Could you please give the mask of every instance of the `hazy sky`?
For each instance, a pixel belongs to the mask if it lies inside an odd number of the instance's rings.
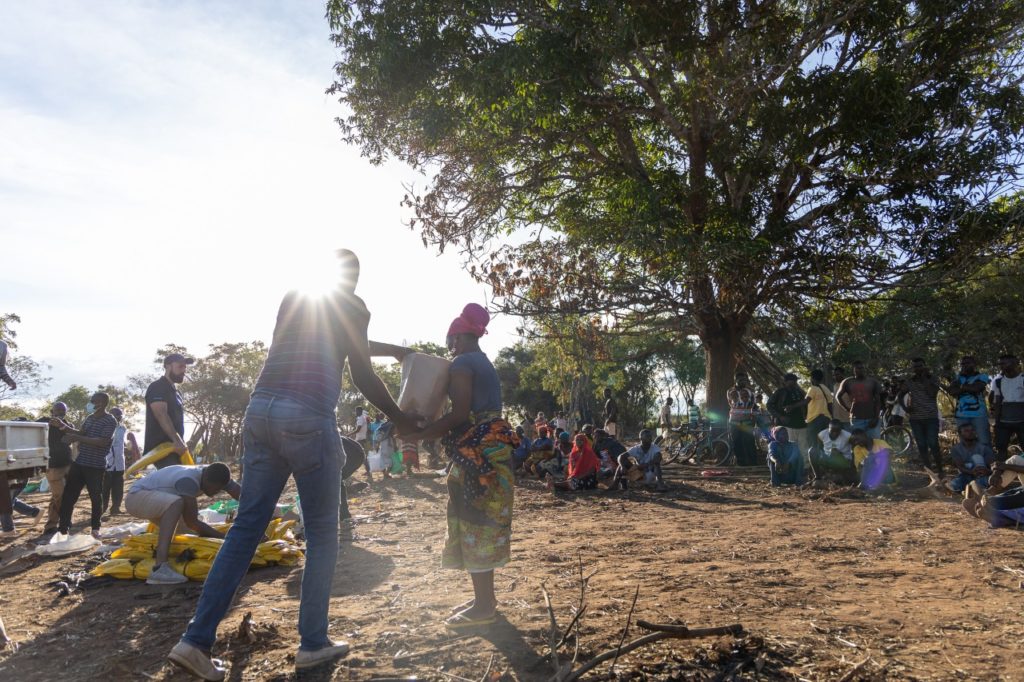
[[[0,3],[0,237],[4,253],[0,269],[0,312],[17,312],[19,350],[52,365],[51,396],[71,384],[122,383],[128,374],[151,371],[155,348],[173,341],[201,354],[212,343],[270,338],[280,295],[306,276],[324,252],[343,245],[359,254],[364,269],[359,290],[372,312],[370,337],[385,341],[442,340],[448,324],[467,301],[486,303],[487,289],[471,280],[455,254],[436,257],[403,223],[403,182],[424,186],[424,179],[398,164],[376,169],[342,141],[334,119],[343,109],[325,93],[338,53],[329,42],[322,0],[275,2],[34,2]],[[481,345],[491,354],[515,341],[515,320],[497,318]]]

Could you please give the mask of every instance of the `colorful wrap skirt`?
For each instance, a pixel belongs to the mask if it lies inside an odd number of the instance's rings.
[[[447,479],[449,494],[447,513],[447,536],[442,558],[442,567],[482,573],[504,565],[510,560],[510,551],[514,482],[512,467],[512,452],[519,439],[505,419],[494,418],[475,425],[445,442],[453,464]]]

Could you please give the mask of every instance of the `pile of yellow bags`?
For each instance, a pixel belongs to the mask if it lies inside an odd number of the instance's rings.
[[[111,559],[94,568],[90,574],[97,576],[107,575],[123,579],[146,579],[153,568],[153,556],[159,537],[151,525],[147,533],[126,538],[122,546],[111,554]],[[215,557],[224,541],[218,538],[204,538],[193,535],[175,535],[172,541],[169,553],[171,567],[191,580],[204,581]],[[275,518],[268,526],[266,534],[268,540],[259,544],[250,566],[257,567],[272,565],[295,565],[303,554],[296,541],[292,529],[296,520],[283,521]],[[214,524],[213,528],[226,533],[231,524]]]

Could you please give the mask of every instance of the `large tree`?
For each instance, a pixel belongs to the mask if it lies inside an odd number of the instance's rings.
[[[800,307],[811,300],[867,297],[938,260],[959,262],[1014,240],[999,240],[1015,216],[1013,202],[996,203],[1018,191],[1024,102],[1021,55],[1024,2],[1000,0],[905,2],[844,0],[757,2],[678,0],[564,2],[444,0],[332,0],[327,9],[334,40],[343,52],[332,89],[349,111],[339,122],[346,138],[377,163],[392,155],[426,172],[428,186],[407,196],[425,243],[463,248],[477,277],[492,284],[500,307],[520,315],[602,314],[664,325],[676,335],[697,334],[706,350],[708,401],[719,410],[755,315]]]

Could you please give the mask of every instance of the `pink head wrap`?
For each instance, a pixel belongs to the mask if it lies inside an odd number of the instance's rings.
[[[487,333],[486,328],[490,319],[489,313],[480,305],[473,303],[469,303],[464,308],[460,316],[453,321],[448,329],[447,336],[463,334],[472,334],[479,337]]]

